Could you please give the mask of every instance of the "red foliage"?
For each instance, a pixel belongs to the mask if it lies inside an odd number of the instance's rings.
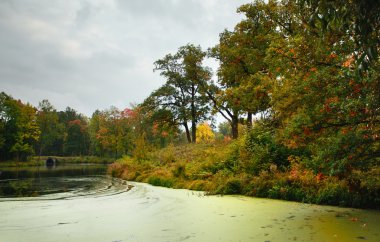
[[[137,115],[135,111],[135,110],[127,108],[125,108],[122,112],[122,116],[125,117],[130,117],[132,118],[136,116]]]
[[[317,183],[318,182],[323,181],[325,177],[322,173],[318,173],[316,176]]]
[[[305,127],[307,128],[304,128],[303,132],[305,136],[310,136],[312,133],[311,129],[309,127]]]
[[[69,126],[73,126],[76,125],[80,126],[81,124],[81,120],[77,119],[73,120],[72,120],[68,122]]]

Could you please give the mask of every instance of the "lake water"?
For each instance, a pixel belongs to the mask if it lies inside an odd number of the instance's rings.
[[[234,241],[272,241],[323,241],[380,241],[380,211],[375,211],[312,205],[274,200],[253,198],[238,196],[206,196],[201,192],[154,187],[146,184],[127,182],[105,176],[106,166],[73,166],[67,167],[24,169],[2,169],[0,185],[2,193],[0,200],[0,241],[95,241],[114,242],[129,241],[133,242],[168,241]]]

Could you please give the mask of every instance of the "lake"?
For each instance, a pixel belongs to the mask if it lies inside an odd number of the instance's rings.
[[[146,184],[123,181],[105,176],[106,166],[100,165],[75,165],[73,166],[59,166],[49,169],[45,167],[33,168],[1,168],[0,181],[0,241],[102,241],[106,242],[137,241],[143,242],[148,241],[234,241],[280,241],[380,241],[380,211],[355,209],[313,205],[292,202],[236,196],[206,196],[201,192],[154,187]]]

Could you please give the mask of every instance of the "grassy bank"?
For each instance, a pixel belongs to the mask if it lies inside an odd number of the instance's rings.
[[[71,157],[51,156],[35,156],[26,161],[18,162],[20,161],[4,161],[0,162],[0,167],[21,167],[36,166],[40,166],[45,165],[46,161],[49,157],[55,159],[57,164],[59,165],[68,164],[81,164],[85,163],[90,164],[109,164],[115,161],[115,159],[113,158],[108,158],[92,156],[81,156]]]
[[[344,179],[330,176],[315,175],[311,170],[305,168],[296,156],[287,156],[288,164],[282,166],[272,163],[264,164],[259,162],[255,167],[260,166],[259,170],[250,168],[248,164],[241,161],[246,155],[236,149],[240,145],[236,142],[230,143],[202,144],[185,145],[176,147],[172,146],[160,150],[149,152],[144,160],[139,160],[128,157],[119,160],[110,166],[109,173],[113,176],[129,180],[148,183],[158,186],[206,191],[210,194],[239,194],[258,197],[262,197],[295,201],[318,204],[325,204],[341,206],[369,208],[380,208],[380,169],[374,169],[365,173],[355,172],[348,178]]]

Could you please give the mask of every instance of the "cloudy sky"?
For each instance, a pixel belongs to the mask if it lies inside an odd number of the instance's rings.
[[[37,106],[40,100],[48,99],[56,109],[63,110],[69,106],[89,116],[97,109],[105,109],[112,105],[121,108],[140,102],[164,82],[157,72],[153,72],[153,62],[167,54],[176,52],[179,47],[189,43],[199,44],[205,49],[218,43],[218,34],[226,28],[231,29],[243,17],[236,13],[236,8],[250,1],[235,0],[69,0],[0,0],[0,89],[13,97]],[[208,63],[215,69],[216,63]]]

